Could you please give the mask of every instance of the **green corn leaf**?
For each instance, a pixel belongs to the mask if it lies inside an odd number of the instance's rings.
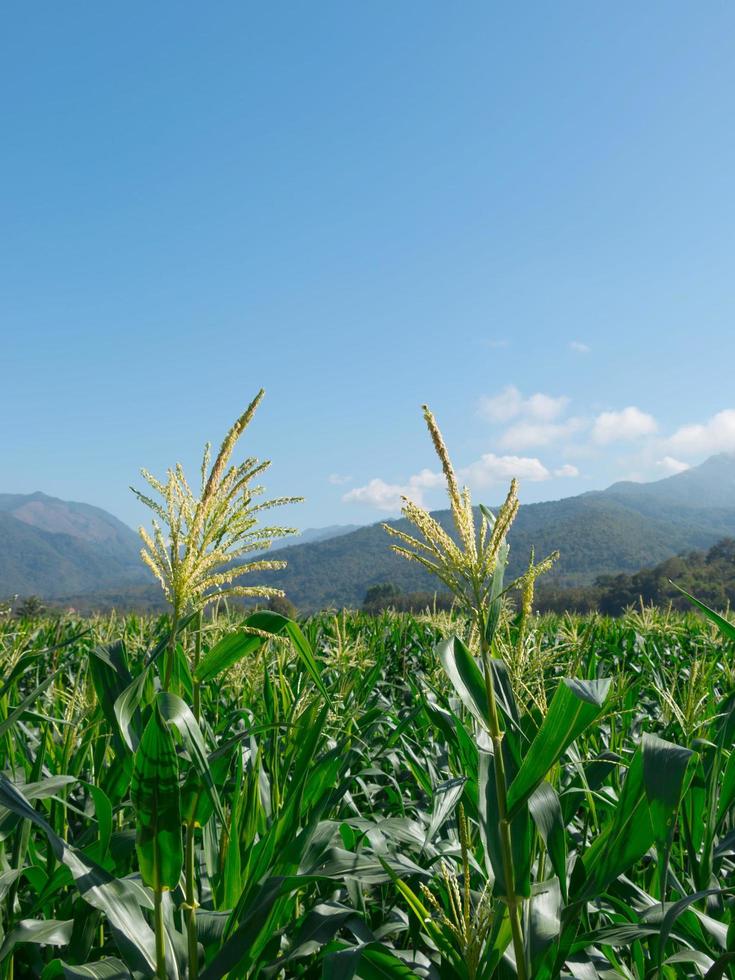
[[[205,787],[220,821],[225,825],[225,815],[214,782],[202,733],[191,710],[182,699],[168,692],[160,692],[157,698],[157,706],[164,720],[177,728],[184,744]]]
[[[325,959],[322,975],[323,980],[353,980],[356,976],[362,980],[418,980],[418,976],[410,967],[387,948],[377,942],[370,942],[329,954]]]
[[[123,642],[118,641],[103,647],[98,647],[90,651],[89,658],[90,674],[97,698],[105,718],[118,743],[120,742],[114,704],[118,698],[133,681],[128,665]]]
[[[461,701],[484,729],[487,725],[488,715],[488,703],[484,677],[474,657],[459,637],[453,636],[435,646],[435,653]],[[492,659],[491,667],[496,700],[506,722],[515,727],[519,718],[505,666],[500,660]]]
[[[136,814],[136,847],[143,881],[154,890],[173,889],[178,885],[183,863],[182,824],[176,751],[171,731],[157,703],[136,751],[131,787],[131,797]]]
[[[437,786],[433,793],[431,818],[423,840],[423,846],[428,845],[431,841],[448,816],[453,810],[462,795],[466,781],[466,777],[455,777]]]
[[[676,816],[683,793],[690,760],[694,754],[692,751],[665,741],[652,734],[644,734],[642,741],[644,783],[660,868],[661,900],[665,901],[670,853],[673,839]],[[658,945],[658,968],[661,973],[666,942],[663,938]]]
[[[508,794],[508,810],[511,817],[521,808],[570,745],[602,711],[610,684],[609,679],[584,681],[565,678],[557,687],[546,716],[525,755],[518,773],[510,786]]]
[[[691,750],[675,745],[651,734],[644,734],[642,741],[643,771],[645,791],[648,802],[652,829],[661,864],[661,880],[665,884],[676,816],[683,793],[690,760],[694,754]],[[663,953],[663,943],[659,949]]]
[[[236,927],[200,975],[200,980],[221,980],[229,974],[233,977],[247,976],[248,970],[259,935],[269,922],[274,906],[280,898],[307,884],[315,879],[298,877],[286,878],[277,876],[268,878],[259,885],[253,898],[239,913],[232,923]]]
[[[488,649],[491,649],[502,608],[502,598],[504,575],[508,559],[509,545],[504,541],[499,548],[492,580],[485,627],[485,639]],[[482,510],[486,517],[489,512],[483,506]]]
[[[212,799],[196,768],[190,768],[180,789],[181,799],[182,823],[204,828],[214,811]]]
[[[577,882],[573,900],[590,900],[603,892],[609,884],[625,872],[645,854],[654,842],[655,836],[644,784],[643,755],[640,747],[631,761],[613,817],[582,857],[584,878]]]
[[[548,881],[534,885],[532,896],[529,906],[527,932],[527,940],[532,968],[532,975],[535,979],[542,971],[542,966],[555,951],[555,942],[560,934],[561,921],[562,898],[559,878],[553,878]]]
[[[691,906],[710,896],[732,894],[734,889],[725,889],[713,888],[699,891],[685,896],[681,899],[667,907],[666,912],[660,925],[660,952],[665,947],[678,918]]]
[[[460,700],[483,727],[487,726],[488,712],[488,705],[484,680],[477,663],[468,649],[456,635],[437,644],[435,651]]]
[[[543,781],[530,797],[528,803],[532,818],[545,844],[554,871],[558,877],[562,899],[566,904],[567,898],[567,875],[566,871],[567,853],[567,839],[561,805],[558,795],[550,783]]]
[[[0,684],[0,698],[7,693],[21,676],[35,664],[39,662],[44,656],[47,651],[41,651],[31,650],[21,655]]]
[[[36,699],[45,691],[58,675],[60,671],[57,671],[48,676],[9,713],[6,719],[0,722],[0,739],[13,727],[16,722]]]
[[[721,823],[735,802],[735,748],[730,753],[728,760],[723,773],[717,812],[717,824]]]
[[[735,965],[735,952],[728,952],[719,957],[705,975],[704,980],[722,980],[727,974],[728,969]]]
[[[70,846],[56,834],[47,821],[34,810],[16,787],[0,773],[0,804],[37,827],[45,834],[56,858],[68,868],[83,899],[91,906],[105,913],[120,952],[135,969],[151,972],[155,970],[155,946],[154,935],[141,911],[141,902],[147,900],[145,893],[140,894],[130,882],[114,878],[82,852]]]
[[[255,653],[263,645],[264,637],[240,631],[229,633],[213,646],[201,660],[194,674],[195,680],[204,683],[213,679],[242,659]]]
[[[478,806],[482,841],[495,879],[494,894],[505,898],[508,889],[503,862],[499,823],[500,819],[496,787],[494,754],[490,752],[480,750],[478,770]],[[514,868],[515,895],[528,898],[531,893],[532,828],[528,806],[522,805],[511,823],[511,845]],[[504,739],[502,752],[506,775],[513,774],[514,760]]]
[[[195,679],[201,683],[209,681],[244,657],[254,654],[266,640],[263,636],[247,632],[248,627],[274,636],[288,636],[294,649],[325,700],[329,701],[329,697],[321,677],[321,672],[310,645],[297,623],[275,612],[263,610],[250,615],[245,621],[246,630],[227,635],[209,651],[201,660],[195,672]]]
[[[136,751],[140,738],[141,722],[139,709],[143,700],[146,683],[148,679],[148,668],[144,668],[142,672],[125,688],[115,700],[113,709],[123,740],[131,751]]]
[[[0,874],[0,902],[4,899],[7,893],[16,880],[28,869],[25,867],[18,867],[20,868],[11,869]]]
[[[0,949],[0,961],[4,960],[18,944],[29,943],[58,946],[68,944],[71,938],[73,924],[73,920],[41,919],[43,920],[20,920],[7,935]]]
[[[724,637],[730,640],[735,640],[735,626],[723,617],[675,583],[671,582],[694,606],[700,609],[708,619],[716,625]]]
[[[100,961],[78,965],[70,965],[57,958],[48,964],[42,975],[41,980],[57,980],[61,978],[65,980],[110,980],[132,980],[132,975],[123,962],[113,957]]]
[[[108,850],[112,834],[113,813],[112,806],[109,799],[102,789],[91,783],[82,782],[81,785],[85,787],[90,794],[94,805],[98,828],[98,834],[99,850],[97,854],[100,863],[104,861]]]
[[[673,831],[674,818],[683,792],[689,762],[694,753],[690,750],[664,740],[655,735],[646,733],[643,737],[641,748],[643,760],[644,783],[650,810],[652,825],[656,840],[662,844],[668,840]]]

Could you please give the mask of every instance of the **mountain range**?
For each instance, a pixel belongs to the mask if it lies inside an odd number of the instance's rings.
[[[538,559],[556,549],[562,554],[552,574],[558,585],[586,584],[604,573],[631,572],[692,549],[706,548],[724,537],[735,536],[735,455],[721,454],[679,474],[649,483],[619,482],[603,491],[593,491],[564,499],[522,506],[509,537],[511,548],[510,575],[518,574],[527,562],[532,545]],[[62,501],[39,493],[28,495],[0,494],[0,596],[37,594],[49,600],[78,602],[83,597],[83,605],[153,607],[159,602],[158,590],[138,558],[139,538],[130,528],[97,506]],[[388,537],[380,523],[362,527],[338,526],[304,531],[298,543],[279,542],[279,557],[289,562],[285,570],[261,574],[261,582],[280,586],[301,611],[309,611],[329,606],[359,606],[369,586],[390,581],[405,591],[435,591],[437,584],[420,566],[403,560],[390,551]],[[451,531],[450,511],[436,511],[434,516]],[[389,522],[410,532],[406,520]]]

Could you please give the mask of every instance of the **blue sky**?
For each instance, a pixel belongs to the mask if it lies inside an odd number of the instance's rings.
[[[273,460],[267,489],[308,498],[289,518],[302,526],[373,521],[395,512],[401,491],[437,507],[443,498],[419,405],[432,405],[461,474],[488,504],[502,499],[510,473],[520,475],[522,502],[565,496],[625,478],[654,479],[735,446],[735,275],[735,5],[684,3],[329,3],[5,4],[1,16],[0,284],[2,464],[0,491],[47,493],[103,505],[133,526],[146,517],[128,490],[141,465],[159,473],[178,459],[193,470],[206,439],[216,441],[261,385],[268,393],[242,449]]]

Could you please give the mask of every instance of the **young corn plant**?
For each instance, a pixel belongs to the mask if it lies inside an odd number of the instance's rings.
[[[163,890],[175,887],[183,865],[186,871],[184,904],[188,950],[188,977],[192,980],[198,976],[197,901],[195,874],[196,835],[200,803],[208,796],[224,821],[224,815],[203,757],[203,739],[199,726],[201,719],[201,683],[258,646],[275,631],[298,629],[282,617],[265,614],[250,616],[244,645],[238,635],[215,650],[202,662],[202,610],[215,598],[283,596],[283,591],[269,586],[239,584],[245,574],[283,568],[286,562],[247,555],[267,550],[276,538],[295,533],[295,529],[277,526],[257,527],[259,514],[276,506],[297,502],[300,498],[259,499],[264,489],[254,482],[270,464],[251,457],[238,464],[230,463],[235,447],[253,417],[264,394],[262,389],[228,432],[212,464],[209,444],[204,448],[199,495],[192,491],[180,463],[168,470],[165,482],[153,477],[146,469],[141,472],[158,498],[133,490],[137,497],[153,511],[152,533],[140,528],[143,545],[140,556],[159,581],[172,607],[172,622],[162,682],[164,702],[175,728],[178,723],[194,746],[200,772],[190,771],[183,818],[180,807],[178,774],[173,736],[162,717],[158,701],[136,751],[132,790],[138,829],[138,851],[144,882],[153,888],[157,970],[162,978],[165,974],[162,904]],[[180,626],[195,619],[194,658],[190,668],[177,642]],[[193,715],[177,695],[191,691]],[[311,671],[318,676],[315,662],[305,646],[302,651]],[[131,685],[137,698],[145,682],[145,673]],[[185,851],[181,854],[181,821],[185,826]]]
[[[582,910],[622,871],[654,844],[665,869],[672,840],[672,817],[680,802],[690,752],[650,737],[634,755],[619,807],[627,819],[642,804],[649,806],[638,833],[624,842],[616,836],[624,829],[613,821],[577,861],[576,878],[569,880],[567,822],[557,790],[561,766],[568,753],[575,758],[573,745],[602,714],[611,682],[605,678],[562,679],[546,707],[545,695],[522,716],[519,711],[508,665],[496,657],[494,641],[500,616],[508,545],[506,539],[519,506],[515,479],[497,517],[481,506],[478,530],[468,489],[460,490],[444,441],[432,413],[425,406],[424,416],[446,480],[455,533],[453,537],[426,510],[405,499],[403,514],[419,533],[416,537],[386,525],[395,552],[436,574],[451,590],[474,621],[479,642],[479,662],[457,635],[440,643],[436,651],[455,692],[478,728],[474,738],[457,717],[448,733],[452,742],[463,731],[456,746],[467,780],[465,798],[478,823],[488,870],[493,878],[493,895],[505,906],[485,955],[492,960],[510,939],[514,972],[519,979],[556,977],[573,943]],[[535,579],[557,556],[536,565],[533,560],[524,582],[519,645],[522,654]],[[664,761],[668,764],[669,784],[660,779]],[[440,716],[427,703],[427,710],[440,721]]]
[[[482,688],[478,693],[483,703],[478,720],[491,740],[491,751],[488,755],[493,776],[495,818],[491,815],[493,843],[498,860],[496,892],[506,905],[509,920],[518,977],[525,980],[527,971],[522,922],[525,885],[514,852],[508,794],[515,761],[508,758],[496,691],[496,678],[491,655],[492,643],[500,612],[503,577],[508,551],[506,536],[518,511],[517,482],[513,480],[505,501],[496,517],[482,506],[479,533],[476,526],[469,488],[460,488],[441,432],[428,406],[424,406],[424,417],[445,477],[457,541],[427,511],[405,497],[402,512],[421,537],[413,536],[386,524],[385,530],[400,542],[392,546],[395,553],[420,564],[439,578],[453,593],[476,623],[482,666]],[[462,674],[457,659],[469,654],[457,637],[441,648],[440,657],[455,687]],[[466,667],[475,662],[469,657]]]

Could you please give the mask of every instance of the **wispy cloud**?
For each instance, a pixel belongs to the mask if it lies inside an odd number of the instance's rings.
[[[424,469],[417,474],[411,476],[405,484],[388,483],[380,478],[373,478],[366,485],[354,488],[343,495],[342,500],[348,503],[359,503],[366,504],[380,510],[392,512],[400,510],[403,496],[423,506],[424,502],[424,491],[444,484],[443,474],[433,472],[428,469]]]
[[[576,466],[567,463],[555,469],[553,473],[555,477],[564,478],[575,478],[580,475],[580,471]]]
[[[478,414],[487,421],[495,423],[502,423],[521,417],[549,423],[561,415],[569,402],[568,396],[552,396],[539,392],[525,398],[515,385],[508,385],[496,395],[481,397],[478,404]]]
[[[569,343],[569,348],[573,351],[583,354],[590,353],[591,349],[587,344],[577,340],[574,340]]]
[[[510,426],[500,437],[499,444],[503,448],[517,451],[537,447],[547,446],[565,439],[569,438],[580,431],[585,427],[585,421],[579,418],[573,417],[558,423],[552,422],[520,421]]]
[[[351,481],[352,477],[348,475],[344,475],[337,473],[333,473],[329,475],[328,480],[329,483],[336,486],[343,485]]]

